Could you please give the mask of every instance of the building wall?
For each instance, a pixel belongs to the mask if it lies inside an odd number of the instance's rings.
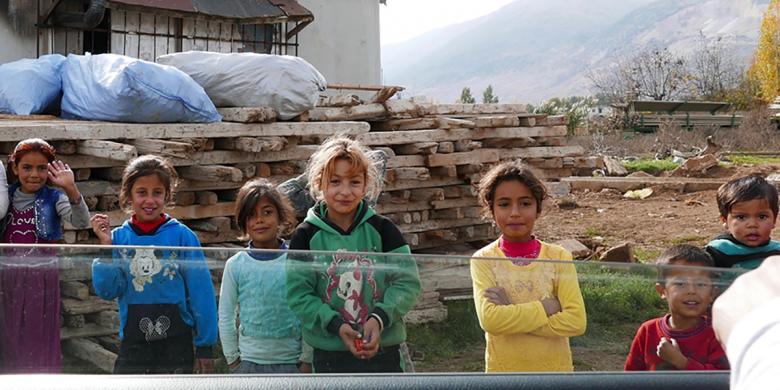
[[[325,77],[329,83],[348,83],[381,84],[381,68],[379,22],[379,0],[298,0],[314,14],[315,20],[299,34],[300,45],[298,54],[314,65]]]
[[[0,0],[0,64],[17,60],[21,58],[33,58],[37,57],[37,38],[35,34],[27,36],[21,36],[13,30],[9,23],[7,11],[8,11],[8,2]]]

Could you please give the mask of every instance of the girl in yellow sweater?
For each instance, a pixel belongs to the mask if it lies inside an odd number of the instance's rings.
[[[586,314],[571,254],[561,247],[540,241],[533,234],[534,225],[542,210],[542,202],[549,197],[543,183],[525,166],[518,162],[506,162],[491,169],[479,182],[479,198],[486,216],[490,216],[502,232],[500,238],[476,252],[470,266],[476,310],[480,324],[486,335],[486,372],[551,371],[573,371],[569,337],[583,334],[586,327]],[[532,259],[557,260],[557,262],[528,261]]]

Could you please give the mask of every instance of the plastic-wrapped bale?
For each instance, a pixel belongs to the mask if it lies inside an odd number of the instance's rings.
[[[65,60],[64,56],[56,54],[42,56],[37,59],[24,59],[0,65],[0,113],[5,113],[17,115],[26,115],[56,112],[57,110],[62,91],[61,69]]]
[[[318,100],[320,93],[326,89],[327,82],[317,69],[300,57],[251,53],[222,53],[192,51],[159,56],[157,62],[173,66],[187,73],[203,87],[216,105],[220,107],[272,107],[281,119],[290,119],[314,107]]]
[[[116,54],[84,55],[69,54],[62,71],[63,98],[62,103],[62,116],[66,118],[123,122],[148,123],[202,122],[219,122],[221,118],[212,102],[201,86],[185,73],[175,68]]]

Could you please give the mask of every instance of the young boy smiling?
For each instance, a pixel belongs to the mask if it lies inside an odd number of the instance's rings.
[[[699,267],[713,267],[713,262],[710,256],[701,249],[690,245],[677,245],[666,250],[657,261],[659,268],[659,279],[655,286],[657,291],[668,303],[670,314],[647,321],[641,325],[632,343],[625,365],[625,371],[688,370],[727,370],[729,366],[725,353],[715,336],[710,320],[706,314],[714,296],[711,272]]]

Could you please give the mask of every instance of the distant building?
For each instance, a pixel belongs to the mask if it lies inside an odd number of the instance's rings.
[[[321,71],[330,82],[380,83],[379,4],[377,0],[154,0],[38,0],[29,1],[9,0],[6,7],[0,7],[0,63],[52,53],[117,53],[152,61],[159,55],[190,50],[225,52],[249,52],[298,55],[306,59]]]

